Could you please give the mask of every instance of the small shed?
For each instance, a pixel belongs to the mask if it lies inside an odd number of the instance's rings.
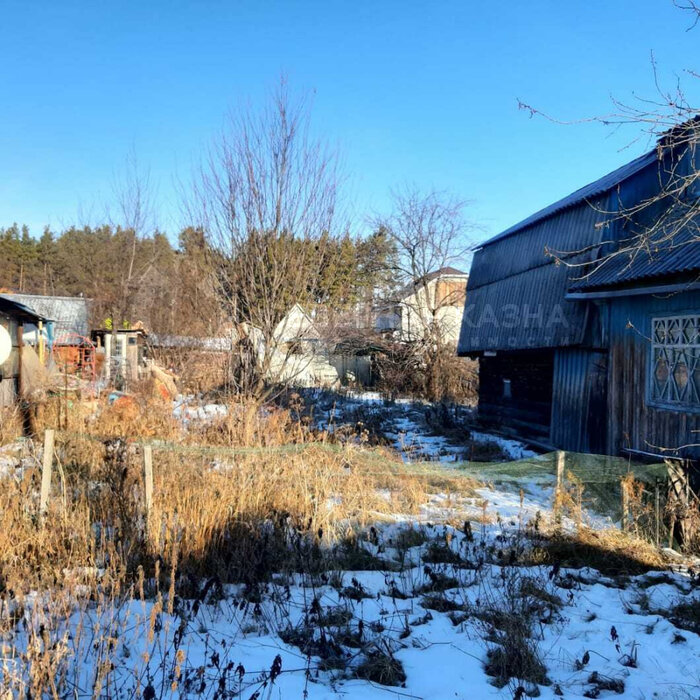
[[[458,352],[479,359],[479,414],[484,422],[545,447],[607,454],[699,456],[700,424],[700,192],[689,188],[682,199],[664,198],[652,208],[638,206],[658,195],[670,175],[688,175],[698,170],[695,151],[659,147],[538,212],[481,245],[474,255],[468,286]],[[671,207],[679,209],[685,223],[682,231],[670,238],[660,229],[646,249],[635,249],[623,255],[640,230],[676,216]],[[637,206],[640,215],[615,216],[616,212],[633,212]]]
[[[0,407],[12,405],[23,392],[24,386],[22,370],[23,364],[24,341],[23,339],[25,328],[29,326],[37,328],[48,320],[28,307],[4,296],[0,296]]]
[[[35,295],[31,294],[4,294],[5,297],[24,305],[45,318],[51,319],[46,328],[48,344],[52,347],[67,347],[80,344],[81,340],[89,338],[90,332],[90,299],[83,297]],[[32,338],[25,337],[29,342]]]
[[[131,328],[121,328],[116,330],[106,329],[100,329],[92,331],[92,340],[95,345],[98,362],[101,366],[99,370],[106,381],[114,381],[118,384],[130,383],[139,379],[145,366],[147,351],[146,341],[148,334],[142,326],[138,325]]]

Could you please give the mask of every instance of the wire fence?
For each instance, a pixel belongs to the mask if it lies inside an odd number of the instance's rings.
[[[510,462],[494,463],[463,462],[453,465],[478,479],[497,484],[510,484],[551,493],[551,504],[557,518],[564,514],[581,523],[598,516],[623,529],[658,545],[672,544],[673,527],[666,516],[672,503],[687,492],[687,475],[681,467],[676,473],[684,485],[679,489],[670,477],[669,464],[665,462],[643,463],[619,457],[571,452],[555,451]]]
[[[407,476],[448,473],[452,476],[462,475],[480,481],[528,491],[549,502],[556,518],[567,517],[581,524],[589,524],[593,517],[621,528],[660,546],[673,543],[675,519],[669,516],[678,500],[688,493],[687,479],[683,480],[682,470],[670,474],[668,463],[645,464],[622,458],[571,452],[558,451],[507,462],[460,462],[443,465],[435,462],[397,463],[391,471],[398,476]],[[292,455],[309,449],[309,443],[245,447],[183,444],[171,441],[139,437],[120,437],[80,432],[46,430],[45,436],[40,509],[44,513],[49,499],[54,450],[73,441],[84,441],[103,445],[120,443],[142,455],[144,499],[148,508],[153,501],[153,453],[168,453],[179,457],[183,469],[197,457],[210,461],[235,463],[236,458],[248,455],[265,454]],[[313,443],[314,447],[338,453],[343,449],[343,445],[331,443]],[[384,461],[381,466],[385,473],[389,467]]]

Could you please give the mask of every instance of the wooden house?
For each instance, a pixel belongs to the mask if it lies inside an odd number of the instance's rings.
[[[658,148],[538,212],[483,244],[475,253],[469,279],[458,353],[480,359],[479,415],[484,422],[545,447],[608,454],[698,457],[700,434],[700,189],[694,184],[698,161],[694,148],[685,146],[680,152],[661,142]],[[688,184],[673,197],[663,196],[671,177]]]

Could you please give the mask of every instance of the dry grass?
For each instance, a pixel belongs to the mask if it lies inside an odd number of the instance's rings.
[[[199,426],[195,424],[190,432],[190,438],[193,442],[230,447],[251,446],[266,447],[309,442],[313,439],[306,427],[294,418],[290,410],[267,406],[261,409],[255,404],[231,401],[227,405],[227,414],[216,418]]]
[[[256,411],[230,406],[228,417],[189,435],[171,418],[171,407],[151,398],[135,398],[108,404],[74,404],[68,431],[59,431],[51,498],[44,518],[39,514],[40,461],[4,477],[0,494],[0,634],[11,639],[20,620],[36,614],[44,617],[26,626],[27,650],[4,649],[7,667],[0,669],[0,693],[9,690],[17,698],[61,696],[81,645],[105,660],[104,677],[91,680],[97,697],[108,678],[114,640],[138,633],[150,639],[158,633],[158,613],[141,632],[126,632],[115,618],[114,628],[95,629],[92,622],[75,628],[75,616],[82,610],[80,601],[93,601],[98,610],[118,610],[123,600],[155,600],[155,610],[171,610],[178,597],[196,598],[213,583],[244,582],[250,597],[276,573],[297,571],[311,573],[341,567],[372,568],[365,549],[357,545],[360,529],[397,511],[416,512],[431,488],[468,491],[473,483],[459,475],[452,482],[431,474],[409,474],[389,452],[315,442],[284,410]],[[142,449],[139,439],[152,441],[165,437],[167,444],[153,447],[154,499],[149,517],[145,512]],[[375,655],[357,672],[389,683],[402,676],[389,655]],[[61,427],[66,405],[53,400],[40,412],[44,425]],[[195,439],[204,445],[203,450],[188,443]],[[45,603],[36,607],[37,592]],[[121,697],[133,696],[124,688]]]
[[[575,534],[564,534],[557,531],[549,537],[541,539],[538,545],[531,549],[526,550],[524,564],[557,564],[563,567],[575,568],[590,567],[610,576],[625,575],[636,575],[666,568],[667,564],[658,549],[651,544],[634,536],[615,529],[592,530],[582,526]]]
[[[58,431],[52,498],[44,527],[38,514],[39,468],[20,470],[0,489],[0,579],[13,589],[48,588],[55,583],[60,571],[84,567],[104,567],[106,561],[132,578],[141,566],[151,572],[156,559],[188,576],[217,576],[222,581],[263,581],[273,570],[295,565],[289,543],[303,538],[325,546],[351,536],[359,529],[397,512],[416,513],[430,493],[471,494],[475,483],[461,475],[449,476],[433,471],[410,473],[390,451],[327,444],[323,438],[317,440],[284,409],[230,405],[226,417],[187,431],[172,416],[171,404],[148,396],[98,403],[75,403],[68,431]],[[141,440],[153,441],[154,502],[146,523]],[[45,406],[41,414],[45,426],[59,427],[66,407],[57,399]]]
[[[0,446],[7,444],[11,442],[23,434],[20,410],[16,407],[0,407]]]
[[[39,516],[38,499],[40,476],[38,464],[5,478],[0,489],[0,639],[9,639],[29,609],[47,618],[27,626],[28,645],[19,665],[24,675],[15,687],[2,678],[0,693],[9,687],[19,697],[62,697],[51,684],[67,689],[63,676],[76,659],[82,633],[85,645],[100,645],[95,658],[104,659],[104,677],[94,678],[94,696],[135,697],[126,689],[116,692],[108,686],[112,639],[140,634],[151,640],[158,634],[159,612],[172,612],[178,598],[200,601],[227,582],[243,582],[247,602],[261,597],[267,583],[276,575],[300,572],[311,576],[355,569],[392,570],[392,563],[376,557],[360,544],[360,530],[397,512],[416,513],[432,493],[472,497],[477,483],[458,472],[406,467],[390,451],[332,444],[312,436],[287,409],[262,410],[244,405],[230,405],[227,417],[187,431],[172,417],[170,404],[145,396],[109,404],[75,405],[68,432],[59,433],[52,496],[45,519]],[[576,535],[541,537],[510,549],[518,555],[502,591],[485,592],[480,609],[467,611],[478,621],[489,652],[485,666],[497,685],[548,682],[533,633],[534,621],[553,614],[562,604],[550,582],[525,576],[517,565],[534,563],[592,567],[609,574],[632,574],[664,566],[655,549],[622,532],[593,532],[581,527]],[[395,545],[399,549],[423,546],[422,563],[453,567],[455,578],[437,571],[426,586],[418,589],[428,607],[463,612],[463,602],[444,593],[463,583],[461,571],[473,571],[450,547],[451,538],[427,543],[423,531],[399,531]],[[149,600],[154,612],[140,629],[94,628],[94,621],[75,628],[76,601],[88,600],[102,612],[118,608],[120,600]],[[368,647],[353,673],[378,683],[401,684],[406,676],[389,649],[378,644]],[[150,515],[145,514],[142,448],[138,441],[124,441],[123,435],[153,442],[154,500]],[[325,655],[313,650],[332,669],[340,659],[330,647]],[[346,598],[359,599],[365,595],[360,586],[344,588]],[[55,405],[45,407],[43,420],[59,420]],[[31,602],[33,590],[42,595],[42,606]],[[303,635],[299,647],[318,640]],[[342,619],[350,637],[359,635]],[[172,678],[177,678],[179,666],[173,661]],[[470,524],[463,529],[472,540]],[[688,616],[680,607],[675,614]]]

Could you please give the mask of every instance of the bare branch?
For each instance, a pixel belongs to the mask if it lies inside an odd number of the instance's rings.
[[[232,113],[194,176],[194,199],[189,208],[194,225],[204,230],[213,253],[220,297],[237,329],[239,345],[254,355],[254,361],[242,357],[239,363],[249,374],[244,378],[240,372],[235,387],[244,393],[260,394],[266,382],[274,383],[286,375],[289,357],[279,327],[294,304],[313,302],[313,291],[321,275],[325,249],[338,231],[338,185],[341,179],[337,153],[326,144],[311,135],[309,122],[310,110],[307,98],[291,98],[286,81],[282,79],[265,107],[261,110],[245,109]]]

